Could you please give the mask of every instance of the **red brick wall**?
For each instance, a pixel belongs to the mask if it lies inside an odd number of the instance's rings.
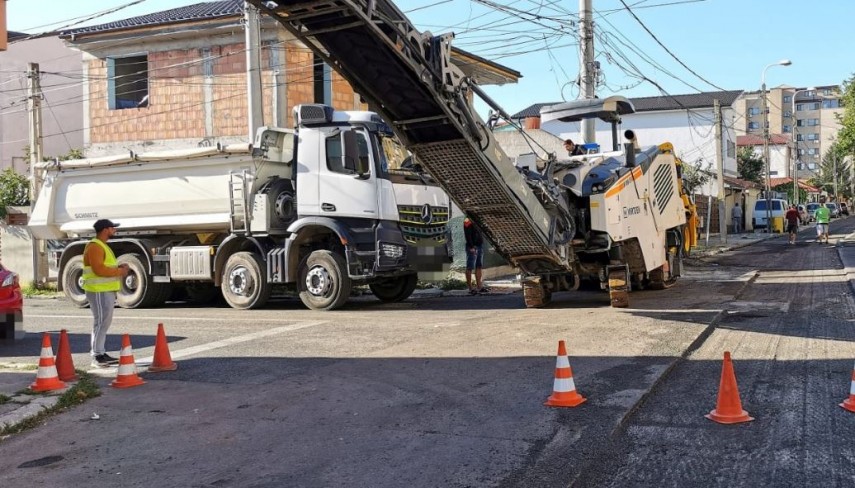
[[[205,53],[200,49],[149,52],[149,103],[148,107],[116,110],[109,110],[108,100],[106,59],[89,60],[90,92],[90,143],[197,138],[205,138],[204,76],[201,59]],[[242,135],[247,131],[246,58],[243,44],[210,47],[210,54],[213,58],[213,137]],[[313,57],[310,50],[289,44],[284,47],[285,73],[288,108],[287,126],[293,126],[291,111],[296,104],[314,102]],[[261,51],[264,120],[266,124],[272,124],[273,76],[269,66],[269,55],[266,48]],[[335,72],[333,78],[333,104],[336,109],[354,109],[354,90]]]

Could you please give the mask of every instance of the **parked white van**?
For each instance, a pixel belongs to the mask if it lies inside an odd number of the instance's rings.
[[[763,228],[767,227],[767,199],[760,199],[755,202],[752,217],[752,221],[755,228]],[[783,218],[788,208],[788,205],[786,201],[781,199],[773,199],[769,200],[772,218],[779,217]]]

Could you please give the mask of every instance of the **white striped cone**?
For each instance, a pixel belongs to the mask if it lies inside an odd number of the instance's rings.
[[[843,408],[851,412],[855,413],[855,366],[853,369],[851,380],[849,397],[841,403],[839,405]]]
[[[49,334],[43,333],[42,347],[40,353],[39,365],[35,382],[31,384],[30,389],[36,392],[40,392],[57,390],[65,388],[66,384],[59,380],[52,349],[51,340]]]
[[[559,344],[555,373],[553,393],[546,401],[544,405],[556,407],[575,407],[586,401],[576,390],[571,369],[567,355],[565,343],[562,339]]]
[[[136,366],[128,333],[123,335],[122,347],[119,360],[119,364],[116,379],[110,385],[117,388],[127,388],[141,385],[145,383],[137,374]]]

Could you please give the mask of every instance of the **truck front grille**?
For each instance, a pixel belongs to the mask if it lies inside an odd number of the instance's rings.
[[[441,244],[447,242],[447,235],[449,215],[449,208],[445,207],[426,205],[421,206],[407,205],[398,205],[400,224],[405,239],[408,243],[416,245],[423,244]]]

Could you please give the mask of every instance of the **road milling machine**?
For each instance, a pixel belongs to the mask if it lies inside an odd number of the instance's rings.
[[[682,271],[681,252],[689,207],[681,184],[680,163],[671,144],[641,147],[631,131],[625,131],[626,141],[622,146],[616,141],[620,116],[634,111],[632,104],[623,97],[577,101],[546,108],[542,119],[570,121],[596,117],[612,124],[612,150],[563,158],[551,154],[540,172],[517,167],[498,145],[490,130],[500,117],[512,123],[511,118],[449,59],[453,34],[435,36],[428,32],[420,32],[390,0],[250,0],[261,12],[272,17],[347,79],[373,110],[389,122],[403,144],[482,231],[500,255],[522,272],[525,304],[530,307],[547,306],[555,292],[578,289],[582,280],[595,280],[610,293],[612,306],[628,307],[628,291],[633,287],[669,288]],[[471,103],[477,95],[496,111],[486,123],[478,116]]]

